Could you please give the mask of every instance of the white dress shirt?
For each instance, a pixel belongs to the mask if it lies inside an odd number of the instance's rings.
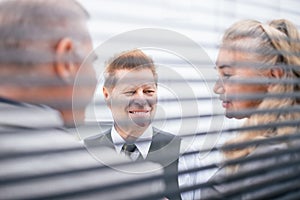
[[[149,126],[141,136],[137,139],[135,144],[137,148],[137,150],[132,153],[131,158],[132,160],[136,160],[138,157],[140,153],[145,160],[147,156],[150,148],[153,134],[153,131],[152,126]],[[122,147],[126,142],[118,133],[114,126],[113,127],[111,133],[112,140],[114,144],[116,152],[120,154],[121,154],[125,153],[121,151],[122,149]]]
[[[195,154],[187,156],[182,156],[179,158],[178,171],[186,171],[186,170],[195,168],[200,166],[200,163],[198,158],[198,154]],[[178,183],[180,188],[184,188],[198,184],[199,184],[199,177],[201,177],[202,171],[198,172],[190,173],[187,173],[179,175],[178,179]],[[182,200],[191,200],[200,199],[200,189],[198,190],[185,192],[181,193],[181,196]]]

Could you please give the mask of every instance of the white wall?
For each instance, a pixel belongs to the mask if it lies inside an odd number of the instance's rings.
[[[89,25],[92,35],[95,47],[99,47],[106,41],[118,35],[134,30],[144,28],[157,28],[166,29],[181,34],[194,41],[204,49],[211,63],[206,66],[200,66],[204,68],[212,68],[216,58],[218,50],[218,44],[225,29],[235,22],[241,19],[253,19],[265,22],[277,18],[285,18],[290,20],[296,24],[300,22],[300,1],[294,0],[250,0],[246,1],[242,0],[174,0],[114,0],[110,1],[98,0],[79,0],[90,13],[91,17]],[[206,80],[206,75],[214,76],[202,71],[199,73],[195,72],[195,67],[183,62],[179,57],[169,54],[165,51],[162,53],[153,49],[145,53],[153,57],[156,62],[165,65],[171,70],[182,75],[181,79],[198,79]],[[182,113],[182,109],[189,109],[188,113],[193,114],[197,113],[201,115],[207,114],[211,114],[213,107],[216,107],[219,102],[205,101],[196,101],[196,107],[190,107],[179,102],[172,103],[164,102],[159,104],[159,115],[167,117],[180,115],[184,118],[187,112]],[[205,131],[213,129],[212,117],[197,119],[196,121],[182,120],[170,122],[166,120],[158,125],[165,130],[178,134],[182,134],[193,131]],[[101,81],[99,85],[93,104],[93,109],[87,109],[87,121],[99,120],[111,121],[110,111],[104,106],[96,106],[104,102],[101,93]],[[200,83],[187,83],[192,89],[194,97],[213,96],[206,84]],[[224,127],[240,124],[239,122],[222,118],[219,122]],[[168,96],[168,89],[160,88],[160,100]],[[104,63],[97,63],[96,69],[104,68]],[[197,128],[192,130],[187,129],[195,123],[197,123]],[[178,132],[178,130],[185,125],[186,131]],[[164,62],[167,60],[173,59],[174,62]],[[179,93],[184,92],[181,88]],[[176,98],[176,94],[172,96]]]
[[[286,18],[297,24],[300,19],[300,13],[299,9],[300,1],[294,0],[275,0],[271,1],[265,0],[250,0],[246,1],[242,0],[187,0],[183,1],[179,0],[114,0],[110,1],[98,0],[79,0],[91,15],[90,28],[96,46],[115,35],[128,31],[140,28],[160,28],[169,29],[181,33],[203,45],[213,60],[216,56],[215,47],[218,43],[221,35],[225,28],[226,28],[236,21],[242,19],[254,19],[262,21],[266,21],[276,18]]]

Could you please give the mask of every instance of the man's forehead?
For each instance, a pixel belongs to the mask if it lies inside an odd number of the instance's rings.
[[[149,69],[131,70],[126,70],[121,69],[123,70],[117,70],[116,73],[116,77],[118,80],[117,85],[118,83],[121,84],[152,84],[155,82],[155,78],[151,70]]]
[[[156,85],[154,81],[155,80],[149,80],[149,81],[141,79],[140,80],[136,80],[122,79],[117,82],[115,87],[117,87],[123,89],[128,88],[132,88],[149,87],[156,87]]]

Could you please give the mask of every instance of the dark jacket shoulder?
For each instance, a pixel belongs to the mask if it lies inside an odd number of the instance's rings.
[[[114,146],[112,142],[111,135],[111,129],[108,130],[102,133],[92,136],[88,137],[84,139],[84,144],[86,147],[90,147],[105,146],[110,147],[110,148]]]
[[[100,139],[102,137],[110,133],[111,131],[111,129],[108,130],[102,133],[91,136],[88,137],[84,139],[84,142],[94,140]]]
[[[175,135],[161,130],[154,127],[153,128],[153,138],[155,137],[159,137],[161,139],[165,139],[169,141],[172,140],[179,140],[180,142],[181,138],[180,137]]]

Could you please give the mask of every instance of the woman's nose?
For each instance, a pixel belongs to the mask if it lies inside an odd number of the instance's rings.
[[[222,80],[219,78],[216,82],[213,89],[216,94],[224,94],[225,92],[224,86]]]

